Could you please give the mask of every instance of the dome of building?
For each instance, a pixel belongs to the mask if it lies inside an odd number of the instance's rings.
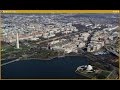
[[[88,65],[86,70],[89,71],[93,69],[94,68],[90,65]]]

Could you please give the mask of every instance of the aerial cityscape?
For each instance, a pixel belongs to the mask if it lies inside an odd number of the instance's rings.
[[[1,18],[2,22],[1,25],[2,30],[1,47],[1,74],[3,79],[57,79],[119,79],[119,54],[120,26],[119,22],[120,16],[119,14],[74,14],[49,14],[51,13],[46,14],[1,14]]]

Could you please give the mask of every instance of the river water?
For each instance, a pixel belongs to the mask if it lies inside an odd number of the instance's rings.
[[[2,67],[2,78],[7,79],[47,79],[45,78],[52,79],[73,79],[80,78],[78,79],[84,78],[86,78],[75,73],[76,68],[81,65],[85,65],[88,64],[88,58],[81,56],[65,56],[67,57],[56,58],[49,60],[24,60],[16,62],[3,66]]]

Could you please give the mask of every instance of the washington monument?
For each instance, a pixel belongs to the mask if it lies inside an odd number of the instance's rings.
[[[17,32],[16,39],[16,46],[18,50],[19,48],[19,36]]]

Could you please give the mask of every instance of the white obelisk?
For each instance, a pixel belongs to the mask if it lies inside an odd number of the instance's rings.
[[[19,36],[17,32],[16,39],[16,44],[18,50],[19,48]]]

